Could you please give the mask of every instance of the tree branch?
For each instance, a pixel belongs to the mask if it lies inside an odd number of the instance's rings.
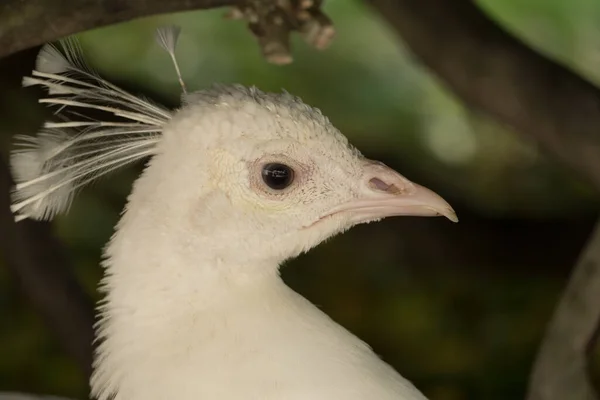
[[[599,222],[575,268],[547,332],[534,368],[530,384],[528,400],[549,400],[580,399],[591,400],[596,398],[595,391],[588,378],[587,362],[590,340],[594,338],[595,332],[600,321],[600,309],[597,305],[600,292],[600,224]]]
[[[509,125],[528,138],[536,141],[548,152],[588,179],[600,190],[600,90],[579,76],[536,52],[498,26],[470,0],[368,0],[397,31],[414,54],[436,75],[467,104]],[[586,354],[595,337],[600,319],[600,221],[596,231],[577,265],[559,306],[549,327],[533,372],[529,394],[529,400],[590,400],[596,398],[588,377],[586,366]]]
[[[477,7],[472,0],[368,0],[395,29],[416,57],[436,75],[467,104],[510,126],[527,137],[536,141],[551,154],[589,180],[600,190],[600,136],[597,131],[600,124],[600,90],[579,76],[536,52],[498,26]]]
[[[66,36],[102,26],[130,20],[140,17],[172,12],[213,8],[235,4],[237,0],[137,0],[133,1],[113,0],[26,0],[3,0],[0,6],[0,58],[34,46],[40,45]]]

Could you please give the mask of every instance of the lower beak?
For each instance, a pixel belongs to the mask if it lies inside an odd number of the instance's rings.
[[[454,222],[459,222],[456,214],[452,208],[443,198],[432,191],[407,179],[392,169],[380,163],[367,160],[361,186],[361,192],[356,199],[338,206],[328,212],[326,216],[345,213],[353,223],[359,223],[368,222],[394,216],[444,216]]]

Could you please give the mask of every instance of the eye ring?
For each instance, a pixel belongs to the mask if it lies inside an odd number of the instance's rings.
[[[295,173],[293,168],[285,164],[274,162],[264,164],[261,170],[261,176],[264,183],[270,188],[277,191],[283,190],[289,187],[294,181]]]

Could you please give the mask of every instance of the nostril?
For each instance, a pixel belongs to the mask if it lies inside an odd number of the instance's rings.
[[[388,184],[382,180],[376,177],[369,179],[369,186],[373,189],[380,191],[386,192],[391,194],[395,194],[401,192],[401,191],[398,187],[393,184]]]

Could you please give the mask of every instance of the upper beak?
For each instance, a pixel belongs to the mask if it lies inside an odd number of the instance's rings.
[[[342,204],[329,211],[326,216],[342,213],[347,214],[352,222],[357,223],[367,222],[393,216],[444,216],[454,222],[459,222],[456,214],[450,205],[441,197],[429,189],[412,182],[384,164],[378,162],[367,160],[365,164],[363,177],[358,198],[347,203]]]

